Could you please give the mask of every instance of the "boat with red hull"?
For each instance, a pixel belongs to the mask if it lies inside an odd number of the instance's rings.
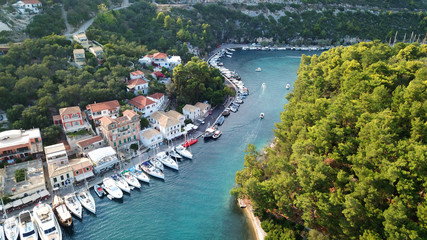
[[[184,142],[183,147],[188,147],[196,143],[197,143],[198,139],[195,139],[193,138]]]

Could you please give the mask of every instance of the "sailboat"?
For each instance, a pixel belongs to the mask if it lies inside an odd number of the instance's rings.
[[[96,214],[96,207],[94,199],[88,190],[86,189],[87,190],[83,190],[77,193],[77,198],[80,202],[84,208],[85,208],[89,211],[94,214]]]
[[[82,217],[82,206],[80,202],[78,200],[74,192],[64,196],[64,198],[65,204],[72,214],[81,219]]]

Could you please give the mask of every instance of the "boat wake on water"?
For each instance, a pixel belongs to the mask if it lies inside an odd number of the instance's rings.
[[[261,121],[263,120],[258,117],[260,116],[257,116],[256,124],[252,130],[253,131],[248,132],[244,137],[245,141],[242,144],[244,148],[250,143],[254,143],[260,131],[261,127]]]

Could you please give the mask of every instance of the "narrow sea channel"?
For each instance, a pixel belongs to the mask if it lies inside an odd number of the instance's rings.
[[[74,218],[74,226],[72,231],[63,231],[64,239],[74,239],[78,240],[91,239],[148,239],[152,240],[175,239],[237,239],[254,239],[243,214],[229,193],[235,182],[235,172],[243,168],[244,156],[244,150],[248,143],[253,143],[260,149],[269,143],[273,138],[274,123],[280,121],[280,114],[286,101],[285,97],[292,89],[292,85],[296,78],[301,54],[311,55],[319,52],[287,51],[235,51],[232,58],[222,58],[224,66],[239,73],[250,93],[237,113],[232,113],[220,128],[224,134],[217,140],[206,142],[201,138],[197,144],[190,146],[194,156],[192,160],[181,161],[179,173],[165,168],[165,182],[152,179],[150,185],[145,185],[139,190],[135,190],[129,195],[125,194],[123,202],[111,201],[106,198],[100,199],[92,192],[97,204],[97,215],[93,215],[84,210],[82,222]],[[258,116],[262,111],[266,117],[261,121]],[[291,84],[290,91],[285,88],[287,83]],[[254,72],[259,66],[262,72]],[[266,87],[261,87],[264,82]]]

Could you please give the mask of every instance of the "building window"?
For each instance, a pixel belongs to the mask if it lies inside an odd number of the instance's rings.
[[[136,139],[136,135],[134,135],[134,141]]]
[[[63,181],[64,180],[64,176],[62,174],[61,176],[61,180]]]
[[[57,177],[53,178],[55,184],[57,182],[57,178],[55,178]]]
[[[79,175],[80,174],[78,170],[74,173],[77,175]]]
[[[66,175],[68,180],[70,177],[68,172]]]
[[[35,138],[35,142],[38,143],[39,141],[39,139],[37,138]]]
[[[121,145],[121,140],[119,140],[119,145]]]
[[[90,168],[88,167],[87,166],[86,171],[90,171]]]
[[[114,146],[116,147],[116,142],[114,142]]]

